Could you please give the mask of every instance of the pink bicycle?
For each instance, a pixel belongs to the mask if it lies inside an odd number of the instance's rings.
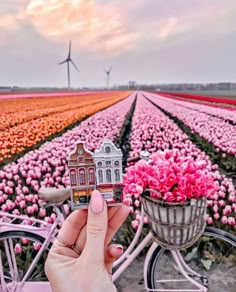
[[[127,268],[140,253],[144,249],[149,246],[144,265],[144,282],[146,291],[167,291],[172,292],[176,291],[187,292],[195,291],[204,292],[208,291],[221,292],[234,292],[236,285],[236,267],[235,263],[236,255],[236,240],[235,236],[214,228],[207,228],[202,236],[194,246],[185,250],[170,251],[166,250],[153,241],[151,232],[140,242],[139,238],[142,232],[144,214],[142,210],[140,224],[134,237],[131,243],[123,255],[115,262],[114,267],[113,280],[115,281]],[[44,263],[49,249],[52,244],[59,229],[66,217],[63,202],[69,199],[70,194],[69,189],[59,190],[54,189],[49,195],[45,195],[44,199],[48,202],[44,204],[44,208],[53,207],[57,214],[54,224],[50,224],[40,220],[20,216],[16,216],[0,211],[0,291],[5,292],[52,291],[44,273]]]

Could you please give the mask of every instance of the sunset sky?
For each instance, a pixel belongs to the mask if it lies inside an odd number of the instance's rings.
[[[71,65],[71,85],[77,87],[86,86],[104,86],[106,77],[103,69],[113,66],[111,77],[111,84],[126,84],[130,80],[134,80],[139,83],[163,83],[236,81],[236,0],[84,0],[0,0],[0,86],[57,86],[61,87],[67,85],[66,65],[56,65],[67,58],[69,41],[72,40],[72,58],[80,70],[79,74]]]

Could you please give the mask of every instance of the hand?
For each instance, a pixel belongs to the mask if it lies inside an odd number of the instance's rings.
[[[120,245],[108,245],[110,241],[120,226],[125,220],[128,215],[129,211],[128,207],[124,205],[116,207],[111,207],[107,208],[106,202],[98,191],[95,190],[92,194],[90,204],[88,210],[76,210],[67,218],[59,232],[58,236],[49,252],[45,267],[46,273],[51,285],[53,292],[108,292],[117,291],[112,282],[111,275],[113,262],[123,253],[123,247]],[[73,247],[74,243],[77,246]]]

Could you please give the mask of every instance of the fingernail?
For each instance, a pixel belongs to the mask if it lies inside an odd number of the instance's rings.
[[[97,214],[102,213],[104,206],[104,200],[99,191],[95,190],[94,190],[91,196],[90,204],[92,213]]]
[[[123,250],[123,246],[121,245],[112,245],[118,250],[124,251]]]

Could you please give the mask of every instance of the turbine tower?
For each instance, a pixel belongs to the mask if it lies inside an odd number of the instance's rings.
[[[67,63],[67,67],[68,83],[68,90],[70,87],[70,66],[69,68],[70,63],[70,61],[79,73],[79,69],[78,68],[75,64],[71,58],[71,42],[70,40],[69,46],[69,50],[67,59],[63,61],[58,64],[59,65],[66,63]]]
[[[104,68],[104,70],[107,76],[106,80],[107,86],[107,90],[109,88],[110,74],[112,69],[112,65],[109,70],[105,70]]]

